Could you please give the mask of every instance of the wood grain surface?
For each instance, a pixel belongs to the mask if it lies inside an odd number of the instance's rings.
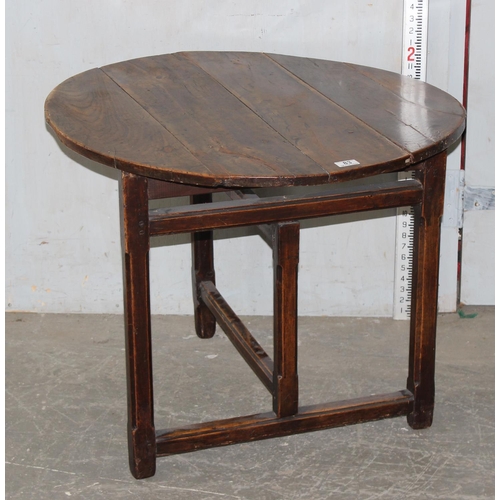
[[[444,150],[460,136],[464,128],[465,114],[460,104],[446,93],[427,84],[381,70],[344,63],[272,54],[221,52],[187,52],[134,59],[88,71],[67,80],[54,89],[46,100],[45,111],[47,121],[64,144],[85,156],[112,167],[157,179],[208,187],[259,187],[322,184],[400,170]],[[355,160],[351,166],[341,166],[345,160]]]

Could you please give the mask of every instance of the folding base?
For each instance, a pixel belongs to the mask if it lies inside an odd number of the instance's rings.
[[[344,187],[310,196],[288,196],[260,199],[252,193],[230,192],[230,202],[212,202],[211,189],[178,185],[174,188],[166,183],[123,172],[121,185],[126,321],[129,456],[131,472],[137,478],[149,477],[155,474],[156,457],[242,442],[251,441],[406,415],[410,426],[419,429],[431,426],[434,403],[434,378],[440,222],[443,207],[446,154],[442,153],[418,164],[415,180],[358,187]],[[374,210],[408,205],[414,206],[416,219],[413,262],[412,303],[410,330],[409,367],[406,391],[298,408],[297,344],[297,277],[299,250],[299,219]],[[273,412],[198,424],[176,429],[154,432],[152,357],[149,292],[149,244],[151,236],[192,232],[193,270],[193,291],[196,334],[201,338],[212,338],[217,323],[273,397]],[[274,284],[274,353],[270,358],[216,289],[212,229],[256,225],[273,252]],[[167,196],[191,196],[191,205],[186,207],[149,210],[148,200]]]

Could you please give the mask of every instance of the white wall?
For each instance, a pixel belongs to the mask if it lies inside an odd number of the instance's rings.
[[[480,190],[486,195],[494,194],[495,180],[495,117],[492,111],[495,93],[494,40],[494,16],[495,4],[494,0],[474,1],[471,16],[470,54],[470,70],[465,181],[467,189]],[[477,210],[474,203],[466,203],[467,209],[464,214],[462,264],[461,301],[466,304],[476,304],[493,305],[495,301],[495,257],[494,252],[495,214],[494,210]]]
[[[140,56],[186,50],[229,50],[262,51],[349,61],[400,72],[402,0],[341,1],[307,0],[283,1],[129,0],[87,1],[52,0],[21,2],[7,1],[6,12],[7,62],[6,215],[6,309],[52,312],[122,312],[121,264],[116,173],[72,153],[60,145],[44,124],[43,103],[50,90],[69,76],[94,67]],[[391,316],[394,260],[394,219],[371,214],[371,220],[322,227],[320,222],[305,225],[301,241],[300,312],[304,314]],[[272,299],[270,250],[255,235],[230,240],[222,236],[216,243],[218,285],[238,314],[271,314]],[[152,248],[151,265],[153,313],[192,313],[190,282],[190,253],[185,235],[168,239],[168,246]],[[448,87],[450,43],[433,47],[438,87]],[[433,28],[438,39],[450,27],[454,34],[458,28],[448,19]],[[451,0],[436,2],[451,13]]]
[[[447,91],[461,102],[463,91],[463,75],[466,1],[450,0],[430,0],[429,5],[428,50],[427,71],[427,82]],[[458,198],[456,190],[446,190],[445,201],[447,211],[443,219],[441,238],[441,249],[439,285],[439,310],[443,312],[455,311],[459,292],[457,284],[458,253],[459,237],[458,206]],[[456,144],[453,150],[449,152],[447,170],[451,181],[459,176],[460,166],[460,144]],[[453,186],[453,182],[448,182],[447,186]],[[451,213],[451,222],[447,212]]]

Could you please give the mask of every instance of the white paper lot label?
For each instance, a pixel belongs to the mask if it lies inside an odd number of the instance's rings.
[[[360,164],[357,160],[353,159],[349,159],[351,160],[346,160],[338,162],[335,162],[335,165],[342,168],[343,167],[347,167],[356,165],[360,165]]]

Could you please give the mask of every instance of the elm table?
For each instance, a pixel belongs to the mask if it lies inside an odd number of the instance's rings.
[[[140,58],[87,71],[62,82],[47,98],[45,109],[47,122],[65,145],[86,157],[121,171],[121,193],[127,358],[129,455],[132,474],[139,479],[155,474],[156,457],[241,442],[256,440],[404,415],[413,429],[431,426],[434,402],[434,379],[440,220],[443,208],[446,150],[461,136],[465,125],[465,111],[455,99],[430,85],[381,70],[351,64],[271,54],[214,52],[191,52]],[[300,219],[373,210],[413,205],[416,217],[408,379],[404,391],[306,407],[298,407],[297,344],[297,279]],[[156,431],[154,427],[148,255],[151,237],[186,232],[192,233],[193,285],[196,334],[203,339],[213,337],[217,322],[273,397],[273,412]],[[213,229],[255,225],[272,248],[274,272],[274,352],[271,360],[216,289],[213,256]],[[309,194],[259,197],[251,188],[327,185],[332,186]],[[406,170],[415,170],[415,179],[348,187],[341,182]],[[190,195],[191,205],[172,208],[149,209],[148,200]],[[229,201],[212,201],[212,192],[228,193]]]

